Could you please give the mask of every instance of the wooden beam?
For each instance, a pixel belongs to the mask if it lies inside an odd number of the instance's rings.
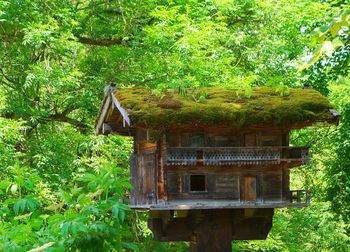
[[[129,127],[131,126],[131,122],[127,111],[122,107],[117,99],[114,95],[115,94],[111,93],[111,96],[114,104],[119,111],[123,118],[123,127],[125,127],[125,123],[127,123]]]
[[[282,200],[274,202],[248,202],[235,200],[213,199],[195,199],[191,198],[187,199],[168,200],[167,202],[163,202],[156,204],[145,204],[139,203],[136,205],[130,205],[130,207],[134,209],[155,210],[192,210],[215,209],[231,209],[254,208],[258,209],[273,208],[298,208],[307,207],[310,202],[310,197],[308,192],[305,196],[306,200],[301,202],[291,202],[287,199],[286,201]]]
[[[111,126],[105,123],[103,123],[102,126],[102,134],[107,134],[111,133],[112,128],[111,127]]]
[[[111,97],[109,96],[108,95],[105,99],[100,112],[99,115],[98,120],[95,127],[95,134],[100,134],[102,129],[102,124],[105,122],[106,116],[108,112],[110,107]]]

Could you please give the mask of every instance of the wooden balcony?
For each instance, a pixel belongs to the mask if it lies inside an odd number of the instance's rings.
[[[282,162],[299,162],[304,165],[310,161],[308,147],[295,147],[283,146],[281,147],[205,147],[201,148],[183,147],[175,147],[167,148],[166,155],[166,165],[173,166],[187,166],[204,165],[208,166],[225,165],[248,165],[271,164],[278,164]]]
[[[160,202],[156,204],[133,205],[129,206],[132,208],[141,209],[168,210],[181,210],[204,209],[226,209],[249,208],[298,208],[307,207],[310,203],[310,190],[291,190],[288,199],[284,200],[265,201],[259,199],[256,201],[232,200],[224,199],[177,199]]]

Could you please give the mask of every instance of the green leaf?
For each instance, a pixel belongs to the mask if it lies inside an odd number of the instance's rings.
[[[48,216],[48,221],[49,225],[53,226],[57,226],[64,221],[64,215],[60,214],[56,214],[54,215],[53,215],[49,217]]]
[[[27,211],[32,212],[34,211],[39,204],[39,202],[32,198],[28,196],[27,197],[19,200],[15,203],[13,208],[14,210],[15,215],[18,215],[20,212],[21,214]]]
[[[32,190],[34,186],[33,185],[32,181],[30,179],[26,179],[24,182],[24,187],[28,190]]]
[[[82,175],[76,180],[84,182],[90,182],[96,180],[97,176],[96,178],[96,175],[90,173],[86,173]]]
[[[112,212],[115,218],[115,219],[119,221],[119,207],[116,205],[115,204],[112,208]]]
[[[126,214],[124,210],[120,210],[119,217],[122,223],[123,222],[124,222]]]
[[[10,188],[10,190],[13,195],[16,194],[18,188],[17,184],[12,184]]]
[[[139,251],[139,246],[138,248],[137,244],[128,242],[122,242],[122,247],[126,249],[128,249],[134,251]]]
[[[40,230],[41,227],[43,226],[44,222],[42,218],[38,217],[33,217],[29,220],[31,221],[29,222],[32,228],[37,231]]]
[[[2,190],[7,189],[10,185],[11,187],[12,182],[11,184],[11,181],[7,180],[3,180],[1,181],[0,182],[0,190]]]
[[[321,27],[320,26],[319,30],[324,33],[325,32],[331,27],[329,25],[325,25]]]
[[[78,196],[77,200],[78,204],[82,205],[80,206],[85,206],[91,204],[91,199],[88,195],[84,194],[82,194]]]
[[[70,222],[65,222],[67,223],[63,223],[61,230],[61,234],[64,236],[68,236],[69,234]]]
[[[333,48],[335,49],[339,47],[344,46],[343,40],[342,42],[341,39],[338,37],[337,37],[333,39],[332,42]]]
[[[86,233],[88,229],[87,228],[85,224],[81,222],[73,222],[72,227],[72,234],[75,235],[83,233]]]
[[[22,204],[22,200],[20,200],[15,203],[13,208],[15,215],[19,215],[18,214],[20,210],[20,208]]]

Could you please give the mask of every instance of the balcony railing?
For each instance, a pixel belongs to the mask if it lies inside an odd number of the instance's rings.
[[[182,165],[191,166],[199,164],[208,165],[245,165],[268,164],[278,164],[281,162],[285,162],[298,161],[304,164],[309,163],[309,155],[307,147],[292,147],[285,146],[281,147],[205,147],[201,148],[183,147],[167,148],[166,155],[166,165]]]
[[[299,205],[297,204],[305,205],[309,205],[310,201],[311,194],[309,190],[291,190],[290,193],[290,204],[293,205]]]

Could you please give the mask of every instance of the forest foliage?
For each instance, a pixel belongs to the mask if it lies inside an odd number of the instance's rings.
[[[308,0],[157,0],[5,0],[0,2],[0,229],[0,251],[186,251],[187,243],[154,243],[146,224],[147,214],[130,210],[127,205],[129,187],[128,160],[132,144],[130,138],[94,136],[93,127],[106,84],[112,81],[121,87],[149,87],[155,95],[161,95],[165,89],[195,89],[199,87],[223,87],[232,89],[244,96],[251,96],[253,86],[271,86],[282,95],[287,95],[290,87],[311,87],[321,92],[343,116],[338,126],[317,125],[292,133],[292,144],[311,146],[312,163],[293,170],[292,187],[312,189],[313,194],[311,206],[303,209],[276,210],[273,228],[267,240],[234,242],[234,249],[241,251],[349,251],[350,235],[350,87],[349,66],[350,53],[349,22],[349,4],[347,0],[324,1]]]

